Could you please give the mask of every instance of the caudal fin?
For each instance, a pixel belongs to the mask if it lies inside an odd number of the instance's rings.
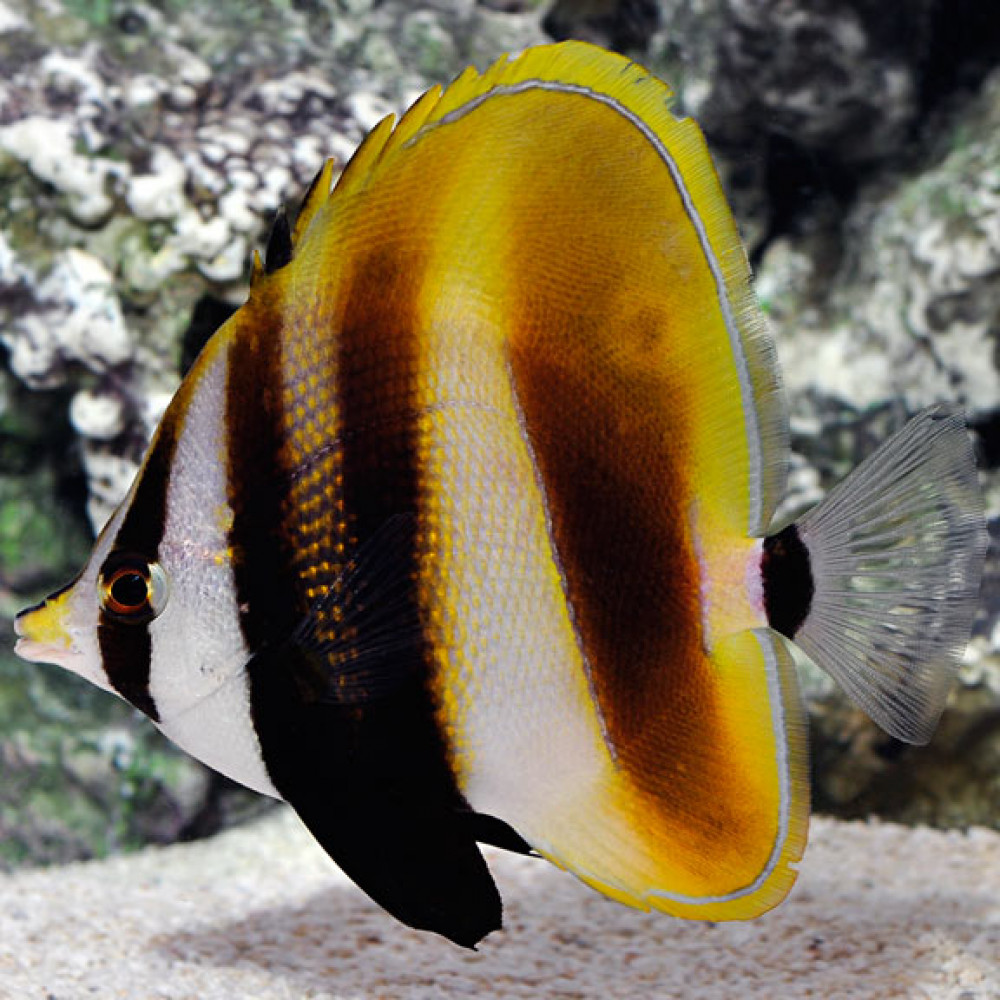
[[[983,506],[971,444],[961,412],[935,406],[917,415],[794,525],[765,541],[765,576],[771,625],[791,637],[814,662],[833,676],[858,706],[892,736],[910,743],[927,743],[936,727],[971,630],[987,543]],[[773,567],[768,581],[768,560]]]

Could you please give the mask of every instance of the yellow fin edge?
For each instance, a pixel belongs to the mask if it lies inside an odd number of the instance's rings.
[[[686,919],[721,921],[754,919],[784,901],[796,880],[808,833],[809,792],[806,724],[792,657],[782,637],[768,629],[755,629],[729,635],[712,653],[723,669],[739,669],[750,655],[766,660],[773,671],[770,684],[772,717],[781,720],[777,735],[779,754],[784,753],[784,813],[772,851],[757,877],[745,887],[711,896],[684,895],[670,891],[672,859],[668,844],[659,845],[654,859],[635,853],[641,843],[651,844],[649,838],[635,834],[634,817],[641,814],[620,778],[580,813],[588,818],[585,823],[567,813],[553,826],[546,822],[548,836],[537,840],[526,834],[540,855],[604,895],[636,909],[655,910]]]

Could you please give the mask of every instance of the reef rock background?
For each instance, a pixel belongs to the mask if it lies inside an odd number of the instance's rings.
[[[900,6],[872,0],[604,0],[295,0],[251,5],[233,0],[0,0],[0,624],[11,648],[13,612],[75,573],[96,531],[127,488],[146,441],[180,376],[203,342],[243,299],[250,255],[281,204],[294,204],[326,156],[344,163],[368,127],[471,62],[483,67],[502,53],[556,38],[580,37],[624,50],[675,85],[679,111],[696,115],[706,132],[745,237],[778,344],[792,409],[793,465],[787,515],[809,504],[919,407],[938,401],[965,405],[977,439],[994,538],[1000,533],[1000,14],[992,0],[916,0]],[[262,806],[170,748],[127,708],[59,671],[23,665],[5,651],[0,657],[0,864],[64,860],[205,834]],[[1000,578],[991,552],[975,639],[951,707],[932,746],[910,749],[881,734],[807,666],[804,676],[811,714],[818,808],[852,817],[871,815],[943,825],[1000,824]]]

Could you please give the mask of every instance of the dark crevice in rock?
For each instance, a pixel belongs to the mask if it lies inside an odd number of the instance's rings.
[[[776,134],[767,137],[763,177],[766,196],[770,211],[767,227],[760,241],[750,252],[751,264],[756,269],[770,244],[785,235],[801,236],[805,227],[819,219],[826,219],[831,223],[842,218],[845,210],[853,201],[860,183],[860,174],[833,158],[801,145],[792,138]]]
[[[797,236],[803,228],[837,227],[854,203],[858,189],[888,170],[917,167],[941,132],[941,119],[955,114],[976,92],[991,68],[1000,64],[1000,5],[974,0],[917,0],[902,6],[871,0],[838,0],[823,11],[806,4],[791,18],[783,5],[765,0],[747,0],[738,4],[719,4],[720,27],[714,49],[715,66],[709,95],[698,116],[711,144],[731,160],[753,155],[761,163],[760,182],[770,218],[754,257],[758,259],[767,245],[785,234]]]
[[[1000,467],[1000,409],[969,423],[975,434],[976,452],[977,461],[981,469],[994,469]]]
[[[1000,64],[1000,4],[986,0],[934,0],[931,6],[920,67],[919,83],[920,107],[925,113],[954,91],[975,91],[991,68]]]
[[[0,585],[18,594],[35,596],[39,590],[62,584],[89,542],[91,533],[86,514],[88,487],[81,461],[76,436],[67,416],[71,390],[64,388],[38,394],[11,380],[7,388],[8,399],[0,418],[0,508],[12,505],[21,511],[4,518],[0,526]],[[9,550],[15,539],[6,537],[13,530],[21,532],[16,554]],[[0,368],[7,369],[6,348],[0,348]],[[11,523],[21,525],[14,530]]]
[[[542,27],[552,38],[558,41],[574,38],[592,42],[619,51],[646,51],[651,36],[660,25],[660,8],[656,0],[556,0],[542,21]]]
[[[198,808],[193,811],[179,831],[176,840],[188,842],[209,837],[229,827],[264,814],[277,806],[277,801],[250,791],[217,772],[207,771],[206,791]]]

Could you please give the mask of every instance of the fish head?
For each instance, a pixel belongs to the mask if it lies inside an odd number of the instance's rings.
[[[228,353],[223,344],[208,347],[174,396],[127,496],[102,531],[85,566],[74,581],[16,617],[17,654],[25,660],[56,664],[125,699],[157,722],[172,737],[171,724],[195,710],[242,672],[250,656],[242,637],[239,602],[234,583],[230,531],[234,517],[227,489],[225,436]]]

